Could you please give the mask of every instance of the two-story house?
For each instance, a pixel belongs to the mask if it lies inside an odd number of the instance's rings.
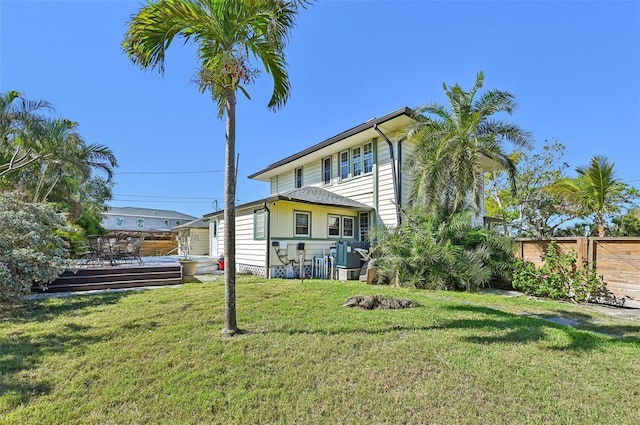
[[[236,259],[238,271],[256,274],[267,277],[286,277],[293,267],[300,267],[300,255],[304,254],[304,263],[309,276],[313,257],[327,255],[331,247],[339,240],[367,241],[370,228],[375,225],[395,226],[401,221],[401,208],[409,203],[410,178],[404,165],[413,148],[411,142],[405,139],[406,128],[414,122],[412,110],[405,107],[379,118],[374,118],[268,166],[248,177],[270,183],[270,196],[236,207]],[[223,211],[217,211],[204,216],[210,221],[210,254],[223,253],[224,235]]]

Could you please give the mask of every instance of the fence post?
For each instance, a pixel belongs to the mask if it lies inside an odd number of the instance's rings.
[[[590,264],[589,260],[589,256],[588,239],[585,237],[578,237],[576,243],[577,241],[576,257],[577,255],[577,268],[582,269],[589,264]]]

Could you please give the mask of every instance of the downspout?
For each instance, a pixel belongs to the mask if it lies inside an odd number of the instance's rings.
[[[380,134],[387,143],[389,147],[389,151],[391,162],[392,181],[394,193],[395,202],[396,206],[396,215],[397,225],[401,224],[400,203],[399,191],[398,180],[398,176],[396,172],[394,152],[392,143],[383,132],[379,129],[377,124],[374,124],[373,128]]]
[[[270,279],[270,252],[271,248],[270,231],[270,211],[268,207],[268,203],[266,201],[263,205],[264,209],[267,211],[266,228],[266,268],[265,270],[267,279]]]

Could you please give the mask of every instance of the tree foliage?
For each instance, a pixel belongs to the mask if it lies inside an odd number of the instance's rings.
[[[597,229],[598,236],[605,236],[611,218],[622,211],[626,205],[630,205],[638,196],[638,192],[620,180],[614,170],[614,163],[603,156],[594,156],[588,166],[578,167],[576,171],[578,176],[572,179],[568,178],[562,179],[546,187],[545,191],[561,198],[572,207],[575,215],[580,218],[590,218]]]
[[[33,283],[46,287],[47,283],[57,278],[68,264],[66,258],[67,254],[65,241],[55,233],[65,227],[65,220],[48,205],[41,203],[34,203],[26,201],[23,196],[15,192],[0,193],[0,303],[5,306],[20,302],[23,295],[29,291]]]
[[[515,169],[512,159],[504,152],[505,141],[522,148],[531,145],[531,135],[513,123],[499,118],[501,114],[513,114],[517,107],[514,96],[507,91],[491,90],[478,95],[484,84],[484,74],[479,72],[472,90],[466,91],[457,84],[450,86],[442,84],[450,105],[429,104],[416,109],[417,123],[408,131],[408,137],[416,142],[416,147],[408,163],[412,177],[411,197],[413,206],[424,206],[433,210],[444,204],[453,213],[466,208],[469,202],[469,193],[477,212],[482,208],[483,174],[488,168],[496,166],[505,170],[510,177],[514,177]]]
[[[513,245],[509,238],[501,236],[490,230],[474,228],[472,224],[473,212],[469,211],[456,213],[452,217],[445,208],[435,212],[415,208],[407,212],[402,224],[392,229],[376,229],[373,234],[379,241],[375,249],[376,263],[380,268],[380,275],[386,277],[397,284],[430,289],[451,289],[471,291],[489,285],[492,279],[509,277],[513,260]]]
[[[51,118],[41,113],[53,109],[49,103],[44,101],[29,101],[20,92],[10,91],[0,95],[0,133],[2,137],[0,149],[0,192],[16,189],[27,195],[32,202],[52,202],[59,210],[67,212],[67,217],[71,223],[77,223],[82,216],[92,222],[100,221],[107,202],[111,199],[113,170],[118,165],[114,153],[107,146],[87,143],[78,131],[78,123],[62,118]]]

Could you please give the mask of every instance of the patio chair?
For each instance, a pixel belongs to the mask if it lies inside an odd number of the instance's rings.
[[[118,253],[118,259],[124,262],[129,262],[133,263],[135,259],[139,265],[145,264],[144,263],[140,256],[140,250],[142,243],[144,239],[144,235],[138,237],[128,237]]]

